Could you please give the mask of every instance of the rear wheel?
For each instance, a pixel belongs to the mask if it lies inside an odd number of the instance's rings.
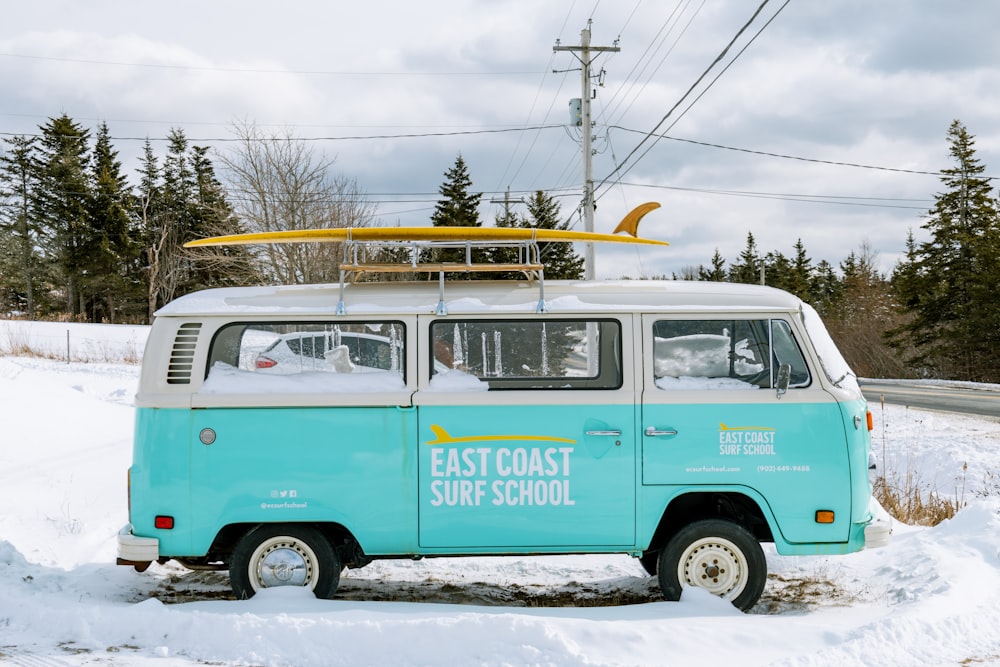
[[[300,586],[310,588],[317,598],[328,599],[333,597],[339,584],[341,568],[338,556],[328,540],[320,531],[310,526],[287,524],[265,524],[253,529],[241,538],[234,548],[230,568],[230,583],[236,599],[248,599],[261,589],[283,586]]]
[[[693,523],[679,530],[661,552],[658,564],[659,583],[664,597],[669,600],[679,600],[683,588],[697,586],[728,600],[745,612],[757,602],[765,585],[767,573],[765,557],[758,541],[743,527],[730,521],[718,519],[709,519]]]

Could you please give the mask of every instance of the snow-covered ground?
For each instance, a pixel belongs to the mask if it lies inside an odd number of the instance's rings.
[[[116,532],[126,521],[126,471],[131,456],[132,403],[139,367],[120,361],[137,357],[146,334],[143,328],[38,325],[26,334],[0,321],[0,355],[9,350],[9,340],[49,346],[52,359],[0,356],[0,664],[7,665],[696,665],[1000,665],[1000,422],[896,407],[875,408],[875,451],[891,469],[967,504],[955,518],[931,529],[896,525],[891,547],[837,557],[781,557],[767,551],[771,576],[761,602],[748,615],[700,591],[687,592],[679,603],[658,602],[656,584],[627,556],[508,557],[381,562],[345,574],[339,599],[319,602],[301,590],[269,590],[248,601],[231,601],[225,574],[189,572],[172,563],[140,573],[114,565]],[[67,329],[73,342],[89,341],[88,363],[65,361]]]

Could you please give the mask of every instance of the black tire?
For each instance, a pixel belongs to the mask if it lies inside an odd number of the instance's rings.
[[[339,586],[341,567],[337,553],[323,534],[311,526],[291,524],[265,524],[252,529],[239,540],[233,550],[229,573],[232,590],[237,599],[250,599],[259,589],[281,586],[306,586],[311,588],[316,598],[331,599]]]
[[[658,577],[662,593],[667,600],[679,601],[683,587],[698,586],[731,601],[737,608],[746,611],[757,602],[763,590],[767,576],[766,560],[759,543],[745,528],[733,522],[720,519],[709,519],[695,522],[684,527],[675,534],[660,553],[658,565]]]
[[[639,557],[639,561],[644,570],[651,576],[656,576],[659,557],[659,551],[654,550],[650,550],[645,552]]]

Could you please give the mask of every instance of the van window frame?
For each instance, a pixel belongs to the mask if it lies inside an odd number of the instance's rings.
[[[430,362],[427,366],[428,379],[433,379],[436,373],[434,366],[435,327],[469,323],[512,324],[516,323],[535,324],[550,322],[564,322],[600,325],[601,335],[598,345],[598,362],[600,366],[596,375],[583,377],[565,376],[537,376],[483,377],[472,375],[490,386],[487,391],[617,391],[623,389],[625,381],[623,335],[623,325],[620,319],[613,317],[589,317],[585,315],[570,315],[550,316],[534,314],[526,317],[498,317],[454,316],[440,317],[430,320],[426,328],[427,336],[425,347]],[[608,326],[611,331],[610,337],[604,330]]]
[[[759,389],[771,390],[775,388],[778,368],[781,363],[789,361],[778,356],[775,350],[775,327],[778,322],[787,334],[787,341],[794,346],[801,368],[793,364],[793,379],[795,372],[805,370],[805,379],[789,384],[789,389],[806,389],[813,385],[814,372],[794,326],[790,320],[771,313],[719,313],[715,314],[689,313],[680,314],[650,313],[649,341],[652,348],[643,363],[648,372],[651,380],[658,389],[669,392],[655,384],[658,379],[689,377],[710,379],[719,379],[730,378],[742,381]],[[701,376],[658,375],[655,366],[655,342],[658,337],[657,327],[661,322],[720,323],[732,323],[733,332],[737,330],[737,323],[766,324],[766,339],[758,336],[754,344],[767,344],[767,367],[759,372],[767,372],[766,385],[747,381],[744,376],[734,374],[735,359],[730,357],[727,361],[731,372],[727,375]],[[730,345],[730,355],[734,352],[737,341],[733,334]],[[704,387],[704,391],[725,391],[723,387]],[[684,391],[696,391],[700,389],[683,388]],[[751,326],[751,330],[755,330],[758,326]]]
[[[400,328],[400,334],[397,339],[399,346],[399,357],[398,361],[400,377],[405,385],[407,381],[407,323],[400,319],[373,319],[359,320],[353,318],[349,320],[336,318],[324,319],[310,318],[308,319],[289,319],[273,320],[261,319],[228,321],[217,328],[210,339],[206,355],[203,379],[207,379],[215,362],[220,361],[229,364],[228,359],[220,359],[215,355],[216,345],[219,338],[229,330],[242,328],[238,335],[241,339],[246,330],[254,325],[260,325],[270,327],[314,325],[330,326],[353,325],[366,326],[370,324],[395,325]],[[238,363],[233,367],[240,368]],[[284,334],[274,334],[279,337]],[[242,369],[251,371],[255,369]],[[259,353],[263,353],[267,348]]]

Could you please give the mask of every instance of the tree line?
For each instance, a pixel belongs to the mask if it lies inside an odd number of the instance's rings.
[[[59,318],[98,322],[145,322],[154,310],[179,294],[214,284],[226,284],[230,278],[212,262],[199,262],[179,247],[183,241],[210,233],[236,233],[242,229],[229,204],[205,147],[190,146],[181,130],[170,131],[164,156],[158,158],[148,140],[140,162],[138,187],[129,186],[106,124],[99,125],[95,135],[65,114],[42,125],[38,136],[17,136],[6,140],[6,149],[0,156],[0,311],[30,318]]]
[[[65,114],[41,126],[36,136],[18,136],[5,140],[0,159],[0,313],[16,317],[116,323],[150,322],[155,311],[176,297],[207,287],[250,284],[308,284],[338,281],[342,250],[340,243],[292,244],[185,249],[183,243],[196,238],[241,233],[376,225],[375,208],[354,180],[333,172],[334,161],[316,154],[310,145],[284,131],[268,134],[249,122],[235,123],[233,151],[213,156],[228,176],[223,186],[207,147],[191,145],[181,129],[170,130],[163,155],[157,155],[150,140],[144,141],[135,187],[129,184],[105,122],[92,133]],[[430,219],[436,225],[481,226],[476,212],[482,195],[472,192],[467,166],[460,154],[439,190],[442,197]],[[537,192],[528,203],[528,215],[499,215],[497,225],[560,228],[558,206],[548,194]],[[550,277],[580,277],[583,263],[565,243],[542,248]],[[512,248],[477,251],[476,262],[509,263],[517,260]],[[361,280],[413,278],[405,274],[361,276]],[[465,251],[441,251],[438,261],[465,261],[448,255]],[[486,272],[466,277],[510,277]]]
[[[321,246],[229,247],[191,250],[183,248],[184,242],[202,237],[262,231],[371,224],[374,212],[352,180],[331,174],[330,163],[316,156],[308,146],[283,133],[267,135],[250,123],[234,124],[236,150],[217,158],[229,173],[225,187],[218,177],[208,147],[192,145],[180,129],[169,131],[163,155],[158,155],[149,139],[143,143],[135,187],[129,184],[105,122],[93,133],[65,114],[40,126],[38,135],[6,138],[0,158],[0,313],[18,317],[116,323],[150,322],[154,312],[172,299],[206,287],[262,283],[316,283],[337,278],[335,249]]]
[[[225,185],[218,177],[207,147],[191,145],[181,129],[170,130],[162,156],[145,141],[134,187],[129,184],[104,122],[93,134],[65,114],[40,126],[38,135],[6,138],[0,158],[0,313],[21,317],[119,323],[149,322],[155,310],[180,295],[206,287],[266,283],[302,284],[337,281],[340,248],[335,244],[261,245],[192,250],[181,247],[186,240],[225,234],[378,224],[375,208],[354,180],[332,172],[333,163],[287,132],[267,134],[249,122],[234,124],[235,150],[215,157],[227,174]],[[888,276],[878,269],[878,258],[866,242],[835,266],[826,260],[813,262],[800,238],[787,256],[778,250],[762,253],[751,231],[739,256],[729,262],[717,251],[706,265],[685,268],[678,279],[767,284],[797,295],[818,309],[842,351],[859,375],[874,377],[937,377],[1000,382],[1000,369],[989,357],[1000,336],[1000,310],[994,305],[1000,286],[1000,205],[975,151],[973,137],[959,121],[954,121],[947,134],[953,166],[941,172],[942,189],[922,226],[930,238],[918,243],[910,233],[904,258]],[[474,192],[466,163],[460,153],[445,175],[431,220],[432,225],[482,226],[478,213],[483,193]],[[527,199],[525,215],[505,206],[493,222],[500,227],[568,228],[553,197],[539,190]],[[569,244],[553,244],[541,248],[547,278],[581,278],[584,263]],[[517,260],[515,248],[476,249],[474,263],[510,263]],[[464,249],[437,250],[436,261],[464,261]],[[513,275],[485,272],[468,278],[507,278]],[[376,278],[414,278],[404,274],[387,274]]]
[[[746,283],[764,283],[791,292],[814,306],[823,317],[835,341],[858,375],[870,377],[936,378],[1000,383],[1000,365],[992,358],[1000,342],[1000,203],[982,164],[975,155],[974,138],[960,121],[954,120],[946,134],[953,166],[941,170],[942,191],[935,195],[935,203],[921,227],[927,232],[928,240],[916,242],[912,229],[907,238],[905,256],[888,275],[879,270],[877,256],[865,241],[835,268],[825,260],[813,264],[800,238],[789,257],[776,250],[762,255],[751,232],[741,253],[729,266],[717,250],[708,266],[689,267],[675,278]]]

